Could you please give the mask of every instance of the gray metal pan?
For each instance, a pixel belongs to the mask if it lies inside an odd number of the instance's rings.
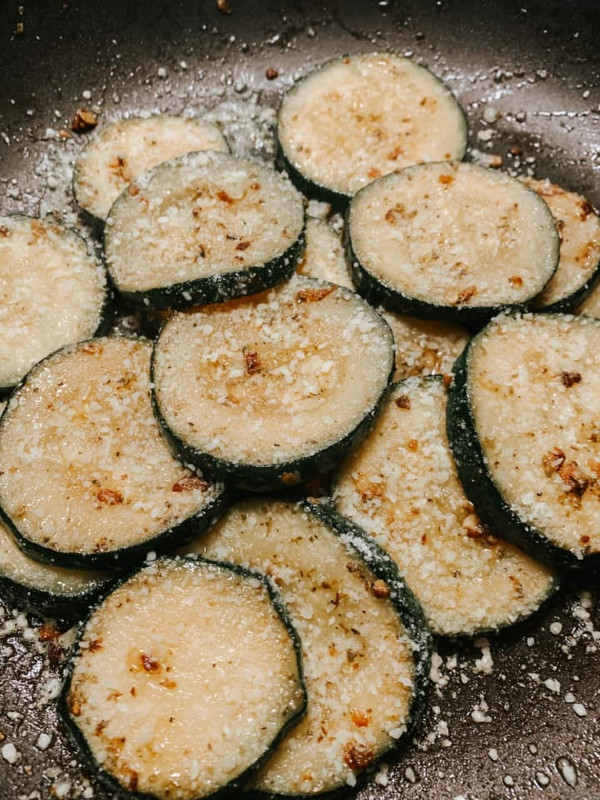
[[[103,120],[144,111],[212,110],[235,147],[268,157],[271,145],[270,117],[260,109],[276,107],[283,90],[307,68],[340,54],[379,49],[399,52],[425,63],[455,91],[469,118],[472,147],[484,158],[501,157],[504,168],[546,176],[586,195],[593,205],[600,207],[600,8],[597,0],[560,1],[357,0],[346,2],[231,0],[166,0],[85,2],[81,0],[0,0],[0,207],[4,212],[55,213],[76,221],[68,187],[69,165],[86,136],[59,139],[78,107],[95,108]],[[559,596],[527,625],[474,642],[441,642],[427,712],[411,744],[359,790],[348,790],[347,797],[423,800],[576,800],[600,800],[600,622],[597,567],[590,566],[570,579]],[[106,800],[111,796],[84,771],[57,721],[53,699],[66,643],[44,627],[40,644],[40,623],[2,604],[0,608],[0,798],[93,797]],[[497,111],[497,121],[487,125],[482,114],[491,107]]]

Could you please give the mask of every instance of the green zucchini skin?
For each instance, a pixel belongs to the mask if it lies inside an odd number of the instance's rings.
[[[302,233],[283,254],[265,263],[242,270],[217,275],[213,275],[164,287],[150,289],[146,291],[132,291],[118,290],[124,302],[131,306],[146,310],[153,309],[162,310],[171,309],[180,310],[195,306],[224,302],[236,298],[259,293],[289,279],[295,272],[297,263],[303,255],[305,244],[305,223]]]
[[[231,499],[229,491],[225,490],[197,513],[184,520],[180,523],[137,545],[104,553],[82,555],[75,553],[47,549],[25,538],[10,518],[0,509],[0,518],[8,529],[12,532],[23,552],[39,562],[67,568],[121,570],[143,562],[150,551],[161,555],[184,543],[210,526],[229,506]]]
[[[349,230],[349,216],[347,211],[345,218],[343,242],[347,261],[357,292],[374,307],[381,306],[385,309],[396,313],[414,316],[423,319],[480,326],[499,313],[506,311],[527,311],[527,305],[495,306],[481,306],[477,307],[459,306],[454,307],[438,305],[407,296],[380,280],[376,280],[360,263],[352,247]]]
[[[84,593],[68,596],[57,595],[34,587],[28,587],[11,579],[4,575],[0,575],[0,590],[4,597],[16,606],[36,615],[48,616],[71,622],[77,622],[97,599],[102,591],[106,591],[106,582]]]
[[[581,563],[574,554],[553,544],[541,531],[521,520],[505,501],[487,469],[485,456],[478,436],[472,411],[469,390],[469,359],[472,349],[476,344],[479,337],[475,336],[453,366],[453,380],[448,392],[447,415],[447,435],[460,479],[467,497],[473,504],[482,521],[501,536],[544,564],[555,567],[572,568]]]
[[[222,480],[240,490],[254,492],[271,492],[290,489],[310,479],[319,473],[327,473],[343,459],[344,455],[359,443],[367,433],[372,423],[382,409],[388,395],[394,368],[393,364],[388,380],[388,386],[377,402],[362,419],[354,430],[322,451],[285,463],[273,465],[242,464],[229,461],[195,449],[170,430],[157,403],[154,387],[151,393],[152,405],[158,423],[176,458],[187,464],[192,464],[202,470],[206,475],[218,480]],[[155,386],[154,366],[156,353],[156,348],[152,357],[150,378],[151,386]]]
[[[600,281],[600,261],[599,261],[592,275],[574,292],[568,296],[546,306],[536,307],[531,309],[539,313],[578,313],[575,309],[586,299],[597,286]]]
[[[296,188],[309,198],[330,204],[333,213],[339,213],[345,211],[353,195],[337,192],[309,179],[298,170],[286,156],[280,142],[276,132],[276,140],[277,144],[276,153],[276,164],[279,170],[285,171]]]
[[[98,766],[82,733],[73,720],[68,709],[68,696],[72,681],[75,657],[85,633],[86,626],[93,614],[110,594],[144,567],[129,573],[111,585],[96,601],[80,625],[76,639],[70,651],[65,670],[63,683],[57,703],[58,716],[65,727],[73,743],[83,757],[84,761],[104,785],[122,797],[132,800],[156,800],[156,796],[125,789],[112,775]],[[303,697],[303,703],[296,714],[287,721],[260,759],[252,765],[232,782],[218,791],[210,795],[211,800],[219,800],[240,789],[266,761],[280,742],[305,714],[308,700],[302,664],[300,640],[281,597],[266,578],[259,573],[233,564],[195,558],[186,560],[201,561],[216,564],[234,572],[260,581],[266,588],[271,601],[291,638],[295,652]],[[172,558],[166,558],[162,560],[177,560]]]

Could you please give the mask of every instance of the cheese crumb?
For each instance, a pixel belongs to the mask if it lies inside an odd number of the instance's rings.
[[[41,733],[38,737],[36,743],[36,747],[40,750],[44,751],[51,745],[52,738],[49,734],[45,733]]]
[[[21,756],[20,752],[16,749],[15,745],[11,743],[5,743],[0,752],[5,761],[6,761],[10,764],[15,764],[19,761]]]

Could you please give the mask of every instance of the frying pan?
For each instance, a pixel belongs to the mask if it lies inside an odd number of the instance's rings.
[[[506,169],[546,176],[584,194],[600,208],[600,4],[595,0],[536,1],[368,0],[324,3],[313,0],[229,0],[218,5],[212,0],[148,0],[144,2],[57,0],[0,0],[0,208],[5,212],[52,213],[78,224],[68,189],[68,164],[83,144],[85,134],[63,141],[58,138],[79,106],[97,109],[102,120],[145,111],[213,110],[236,150],[268,158],[272,152],[268,113],[259,110],[276,107],[283,90],[312,65],[344,53],[390,49],[426,64],[455,91],[470,120],[471,158],[501,161]],[[427,712],[411,743],[360,789],[347,791],[347,797],[423,800],[531,800],[535,798],[593,800],[600,799],[600,704],[598,567],[593,564],[568,578],[562,592],[529,623],[481,641],[440,642]],[[86,773],[58,723],[51,697],[60,673],[62,639],[40,646],[40,622],[0,605],[0,733],[0,785],[0,798],[94,797],[103,800],[111,796]],[[46,750],[38,746],[40,732],[52,737]]]

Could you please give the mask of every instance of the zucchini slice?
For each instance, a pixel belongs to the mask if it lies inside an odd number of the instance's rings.
[[[294,485],[332,467],[361,438],[377,412],[393,369],[393,341],[390,329],[380,316],[352,291],[296,274],[288,283],[264,295],[229,304],[210,306],[193,313],[174,314],[165,324],[155,344],[152,366],[153,396],[158,417],[179,456],[216,476],[230,478],[239,488],[264,489]]]
[[[557,577],[549,568],[535,561],[512,545],[495,538],[493,530],[482,525],[460,484],[445,432],[446,391],[442,377],[409,378],[396,386],[374,428],[359,448],[345,461],[335,478],[333,496],[336,507],[373,537],[396,562],[405,580],[421,603],[430,626],[440,635],[472,635],[513,624],[533,613],[557,586]]]
[[[38,614],[43,614],[73,620],[83,613],[106,587],[111,575],[107,573],[66,569],[38,562],[22,552],[10,531],[0,521],[0,589],[17,605]]]
[[[147,118],[132,118],[119,120],[103,128],[92,138],[76,160],[73,181],[74,194],[78,205],[96,221],[104,223],[114,202],[133,179],[165,161],[191,151],[208,150],[228,152],[228,145],[222,133],[213,123],[200,119],[160,115]]]
[[[374,182],[356,195],[349,208],[347,231],[347,254],[358,291],[371,302],[378,303],[391,310],[426,318],[450,321],[485,321],[502,309],[524,306],[542,291],[556,270],[559,257],[559,241],[553,217],[545,202],[522,182],[503,173],[464,163],[436,163],[411,167]]]
[[[259,292],[285,280],[293,273],[304,246],[304,209],[301,195],[284,176],[265,166],[222,153],[202,151],[187,154],[163,163],[133,181],[112,206],[105,231],[105,250],[109,271],[116,287],[129,304],[147,308],[181,308],[222,301]]]
[[[209,524],[224,500],[224,489],[199,477],[175,460],[155,421],[150,401],[149,372],[152,345],[147,341],[113,337],[88,341],[59,350],[36,366],[12,396],[0,421],[0,508],[24,551],[38,559],[55,565],[86,568],[114,566],[119,563],[140,560],[150,551],[163,549],[171,542],[178,543],[199,525]]]
[[[18,215],[0,217],[0,392],[14,387],[34,364],[59,347],[96,335],[109,325],[109,292],[104,268],[79,235],[50,221]]]
[[[395,368],[394,380],[398,381],[413,376],[439,374],[449,374],[455,361],[464,349],[470,338],[468,330],[460,324],[415,318],[380,309],[381,314],[391,328],[395,343]]]
[[[586,296],[600,276],[600,218],[586,199],[577,193],[567,191],[547,180],[524,179],[524,182],[544,199],[555,219],[560,239],[560,257],[557,271],[543,291],[534,301],[533,306],[534,310],[556,312],[570,310]]]
[[[339,207],[346,204],[350,197],[374,179],[410,165],[423,162],[462,159],[467,147],[467,125],[463,112],[448,88],[428,70],[406,59],[392,54],[372,53],[344,57],[327,63],[312,72],[287,92],[283,99],[278,116],[277,134],[280,157],[293,180],[304,192]]]
[[[491,525],[504,537],[515,542],[542,560],[567,565],[600,551],[600,381],[597,364],[600,347],[600,322],[591,318],[556,314],[500,315],[475,337],[457,362],[448,404],[448,433],[461,481],[484,523]]]
[[[298,641],[279,600],[262,576],[234,566],[197,560],[162,559],[134,574],[106,597],[87,619],[76,645],[60,702],[60,711],[84,755],[99,771],[98,776],[117,792],[126,791],[145,800],[195,800],[231,792],[257,768],[304,711],[306,703]]]
[[[252,782],[252,788],[269,795],[312,796],[354,784],[357,776],[398,743],[416,721],[423,704],[428,676],[431,641],[419,607],[401,579],[392,561],[362,532],[334,512],[316,504],[254,499],[237,504],[207,535],[199,538],[186,547],[201,556],[239,563],[268,575],[281,593],[301,641],[308,696],[307,715],[287,737]]]
[[[305,237],[306,241],[304,254],[296,270],[301,274],[354,290],[354,285],[346,262],[343,248],[340,238],[327,223],[317,219],[308,217],[306,224]]]

